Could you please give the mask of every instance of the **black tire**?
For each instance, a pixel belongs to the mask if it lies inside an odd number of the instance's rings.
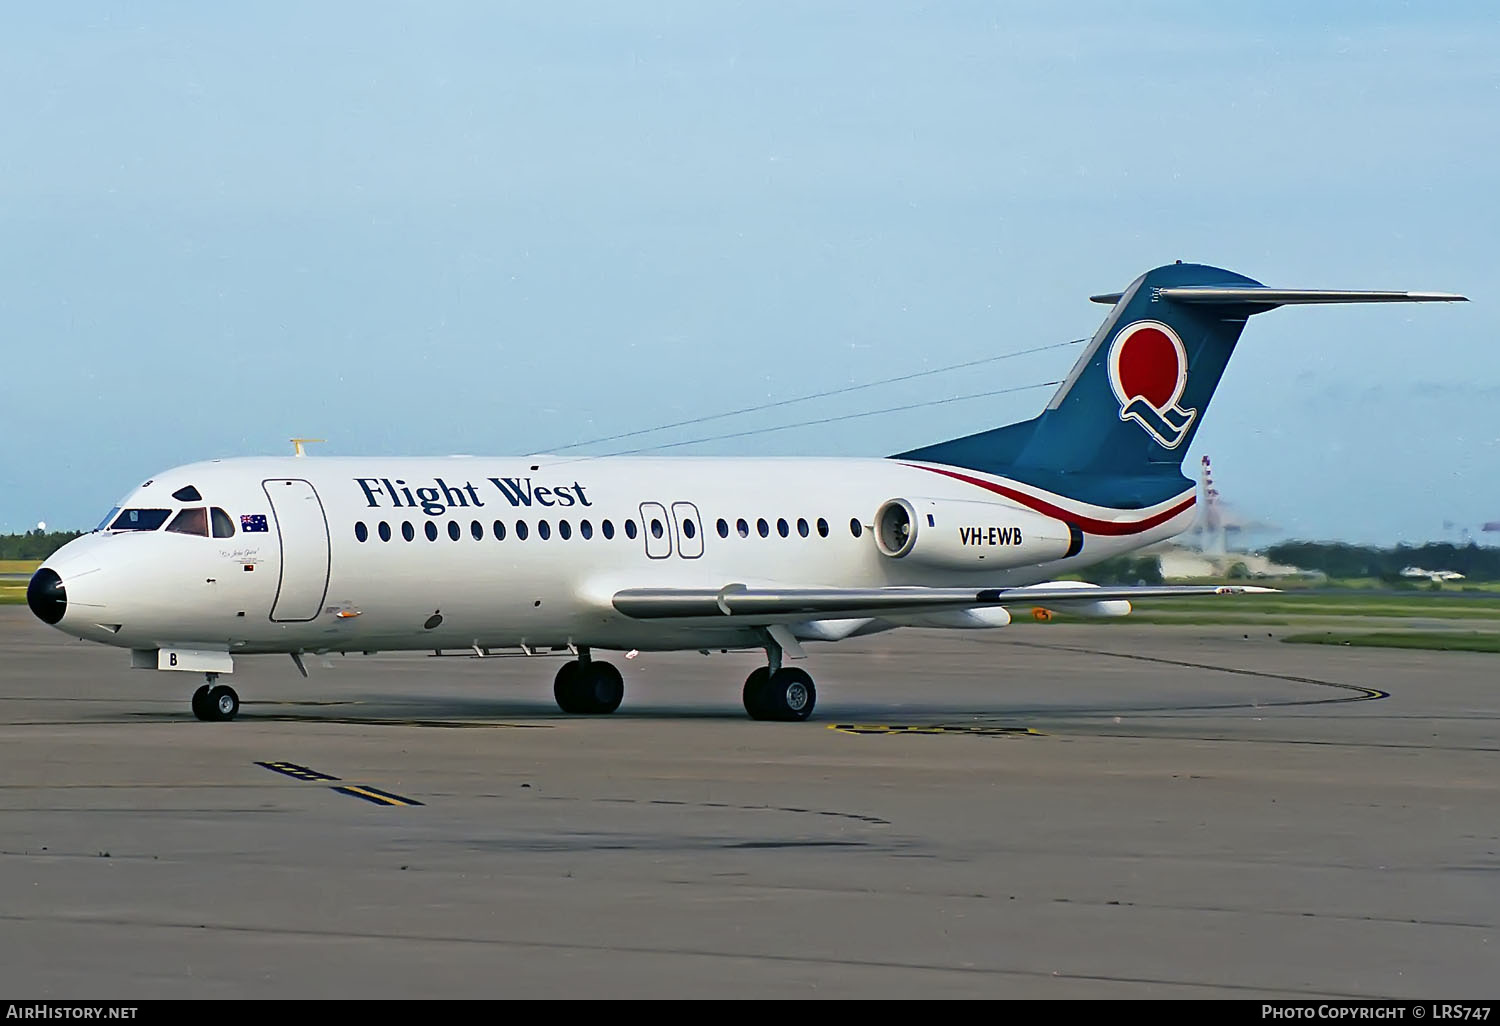
[[[214,718],[208,700],[211,689],[210,685],[204,684],[195,691],[191,698],[191,708],[196,718],[201,721],[209,721]]]
[[[816,702],[816,690],[811,676],[799,668],[784,668],[771,675],[762,693],[768,719],[787,722],[805,721],[810,717]]]
[[[757,720],[765,720],[770,718],[765,697],[770,675],[769,667],[759,667],[748,676],[745,682],[742,696],[745,709],[751,718]]]
[[[586,711],[581,705],[581,697],[577,682],[581,665],[579,661],[574,660],[566,663],[559,669],[554,681],[554,697],[561,711],[570,714],[578,714]]]
[[[226,685],[217,685],[211,689],[207,697],[207,705],[213,720],[224,722],[233,720],[239,711],[240,703],[238,696],[234,689]]]
[[[554,695],[561,710],[569,714],[596,715],[614,713],[623,700],[623,677],[611,663],[592,661],[586,665],[572,660],[559,670],[554,686]]]
[[[579,684],[585,700],[586,712],[592,714],[611,714],[617,710],[623,699],[624,684],[622,675],[611,663],[594,661],[589,664],[579,678]]]

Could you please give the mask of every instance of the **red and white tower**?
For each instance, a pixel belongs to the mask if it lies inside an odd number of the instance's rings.
[[[1202,493],[1199,523],[1200,546],[1207,555],[1222,557],[1226,554],[1226,536],[1223,512],[1220,505],[1220,495],[1213,482],[1210,457],[1205,454],[1201,459],[1200,484]]]

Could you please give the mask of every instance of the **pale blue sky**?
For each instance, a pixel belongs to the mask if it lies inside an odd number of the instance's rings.
[[[692,3],[144,4],[21,5],[7,10],[0,42],[0,314],[6,385],[0,418],[0,530],[92,525],[117,495],[164,467],[205,457],[288,452],[291,435],[327,437],[326,454],[515,453],[1090,334],[1105,311],[1085,301],[1173,258],[1223,265],[1273,285],[1454,290],[1473,298],[1469,305],[1282,310],[1252,321],[1189,457],[1211,454],[1222,491],[1241,508],[1300,537],[1422,541],[1500,518],[1500,361],[1498,357],[1500,22],[1491,4],[1282,3],[1224,4]],[[1033,415],[1046,389],[683,449],[679,453],[879,455]],[[1058,378],[1076,355],[1064,349],[765,415],[777,424]],[[754,426],[741,418],[646,439],[665,442]]]

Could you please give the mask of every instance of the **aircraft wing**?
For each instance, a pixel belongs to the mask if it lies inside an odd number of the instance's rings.
[[[613,595],[612,604],[619,613],[640,620],[691,619],[730,620],[745,624],[771,624],[813,619],[872,617],[1001,606],[1046,606],[1098,601],[1269,593],[1277,589],[1253,586],[1169,586],[968,588],[892,587],[866,589],[750,587],[732,583],[722,588],[645,588],[620,590]]]

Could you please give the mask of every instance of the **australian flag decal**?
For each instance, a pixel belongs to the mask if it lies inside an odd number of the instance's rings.
[[[241,533],[263,533],[268,532],[267,515],[241,515]]]

